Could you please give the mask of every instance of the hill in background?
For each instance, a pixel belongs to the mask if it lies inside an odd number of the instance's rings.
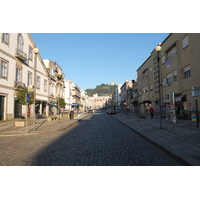
[[[108,96],[112,94],[112,93],[116,91],[114,90],[118,87],[117,86],[116,84],[112,85],[104,84],[100,84],[102,85],[97,85],[95,89],[86,89],[85,91],[87,92],[88,96],[94,96],[92,95],[97,93],[99,97],[100,96]]]

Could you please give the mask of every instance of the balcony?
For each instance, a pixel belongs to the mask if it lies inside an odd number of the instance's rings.
[[[26,88],[24,87],[26,87],[24,83],[23,82],[15,81],[14,85],[14,89]]]
[[[27,60],[27,54],[22,51],[23,50],[17,49],[16,48],[16,52],[15,57],[16,57],[24,62]]]

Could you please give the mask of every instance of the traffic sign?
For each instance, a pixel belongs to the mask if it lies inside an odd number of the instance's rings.
[[[28,93],[27,92],[25,97],[26,99],[26,103],[29,103],[30,101],[30,94]]]

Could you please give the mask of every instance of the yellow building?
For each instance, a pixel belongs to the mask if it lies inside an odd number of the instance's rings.
[[[161,85],[160,89],[161,95],[161,102],[164,115],[168,115],[168,111],[170,102],[170,95],[174,94],[175,98],[175,102],[176,110],[184,110],[191,117],[191,111],[195,110],[196,97],[200,104],[199,97],[192,96],[192,86],[200,87],[200,66],[199,68],[200,58],[199,54],[200,50],[200,34],[196,33],[176,33],[174,34],[170,34],[161,44],[161,50],[159,54],[160,78]],[[137,93],[137,97],[140,103],[144,103],[141,107],[141,111],[144,112],[148,110],[152,105],[155,109],[155,111],[159,113],[159,84],[158,61],[158,55],[154,49],[151,54],[143,64],[138,68],[137,73],[138,77],[137,84],[137,88],[133,88]]]

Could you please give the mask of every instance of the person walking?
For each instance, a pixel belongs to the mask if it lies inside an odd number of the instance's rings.
[[[74,118],[74,112],[75,111],[71,110],[69,116],[70,116],[70,120],[73,120]]]
[[[154,116],[154,108],[152,106],[150,109],[151,118],[155,117]]]

